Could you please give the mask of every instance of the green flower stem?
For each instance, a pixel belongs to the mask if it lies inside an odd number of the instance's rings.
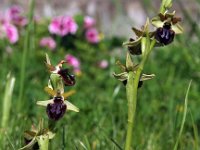
[[[51,132],[55,133],[56,131],[56,121],[50,120],[49,118],[48,123],[48,128]]]
[[[47,136],[39,136],[37,139],[39,147],[39,150],[48,150],[49,141],[49,137]]]
[[[140,78],[142,72],[146,61],[148,58],[148,57],[156,42],[154,39],[149,46],[149,44],[147,44],[146,48],[147,53],[144,56],[136,72],[136,74],[135,75],[133,71],[129,71],[127,83],[126,88],[126,92],[128,103],[128,125],[127,133],[126,137],[125,150],[131,150],[132,136],[133,135],[132,132],[133,131],[135,115],[137,103],[137,95],[138,85]]]
[[[21,66],[20,77],[20,83],[19,92],[18,103],[18,107],[17,105],[18,111],[19,111],[22,106],[23,108],[24,103],[23,98],[24,89],[25,81],[25,77],[26,63],[28,54],[28,50],[30,47],[30,33],[32,29],[33,25],[32,26],[33,22],[33,16],[35,0],[32,0],[30,3],[30,10],[28,18],[28,21],[29,23],[27,27],[25,38],[23,50]]]

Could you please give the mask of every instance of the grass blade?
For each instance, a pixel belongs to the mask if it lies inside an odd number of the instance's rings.
[[[2,109],[1,128],[4,130],[2,130],[3,132],[8,125],[8,122],[10,117],[11,103],[12,105],[11,99],[12,101],[12,97],[15,81],[15,77],[12,77],[10,73],[7,76],[7,80],[5,90],[3,102]],[[0,145],[1,145],[4,138],[5,134],[2,134],[1,132],[0,137]]]
[[[177,150],[180,139],[182,134],[185,122],[187,113],[188,98],[188,96],[189,92],[192,81],[189,82],[191,83],[189,83],[185,98],[184,107],[184,111],[182,120],[181,124],[181,128],[180,128],[177,140],[174,147],[174,150]]]

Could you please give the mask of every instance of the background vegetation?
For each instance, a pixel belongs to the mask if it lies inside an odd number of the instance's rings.
[[[81,75],[76,77],[77,81],[75,87],[66,87],[69,89],[74,89],[78,92],[68,100],[81,109],[79,113],[70,112],[57,124],[58,132],[50,145],[52,150],[56,149],[103,150],[120,149],[123,145],[125,140],[127,111],[127,105],[124,85],[113,78],[112,73],[118,69],[115,64],[116,60],[120,60],[125,63],[124,53],[128,50],[121,46],[122,42],[130,37],[114,37],[107,38],[105,35],[98,44],[92,44],[87,41],[84,36],[84,31],[82,31],[83,19],[83,15],[78,15],[74,17],[80,28],[78,30],[76,35],[72,35],[66,36],[63,40],[64,45],[58,44],[56,50],[52,51],[47,48],[40,47],[39,42],[42,37],[49,35],[48,28],[51,19],[44,19],[40,22],[36,22],[30,21],[30,24],[20,29],[20,37],[17,43],[11,44],[5,39],[0,41],[0,66],[1,70],[0,77],[0,93],[1,119],[3,118],[5,106],[4,101],[5,87],[7,82],[6,77],[9,72],[16,78],[14,89],[12,96],[10,114],[7,124],[4,128],[0,128],[1,136],[3,139],[0,144],[0,149],[18,149],[24,145],[23,131],[30,129],[32,125],[37,126],[39,119],[44,117],[47,121],[47,116],[44,108],[36,106],[36,101],[48,99],[48,95],[43,90],[48,81],[48,73],[45,67],[45,53],[49,54],[53,64],[57,64],[61,59],[65,59],[65,54],[72,54],[80,60],[81,66]],[[139,98],[137,110],[134,140],[135,149],[140,150],[168,150],[173,148],[179,131],[183,114],[184,100],[189,81],[192,80],[191,88],[188,97],[188,109],[187,116],[183,132],[178,149],[183,150],[199,149],[200,144],[198,136],[200,131],[200,113],[199,109],[200,103],[199,99],[200,97],[200,53],[199,48],[200,30],[197,20],[193,20],[193,15],[189,13],[183,8],[183,19],[182,23],[187,27],[183,35],[178,36],[170,46],[154,49],[145,68],[145,73],[153,73],[157,76],[152,80],[145,82],[141,89],[139,89]],[[21,77],[22,62],[25,48],[28,52],[25,55],[25,72],[24,77]],[[104,59],[110,64],[105,68],[98,67],[98,62]],[[22,96],[19,100],[21,80],[25,80],[22,84],[24,88]],[[28,37],[28,46],[24,48],[26,41]],[[26,36],[28,30],[30,36]],[[57,39],[52,35],[53,38]]]

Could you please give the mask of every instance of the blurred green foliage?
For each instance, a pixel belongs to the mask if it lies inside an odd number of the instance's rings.
[[[45,67],[45,52],[49,55],[53,64],[56,64],[69,53],[80,59],[82,75],[77,77],[77,84],[73,87],[66,87],[66,90],[74,89],[78,92],[68,100],[80,108],[80,113],[69,112],[57,125],[57,133],[55,138],[50,142],[50,149],[72,149],[113,150],[123,146],[125,139],[127,112],[127,105],[124,85],[113,78],[112,73],[117,70],[115,63],[116,59],[125,62],[125,54],[127,50],[120,45],[125,39],[114,37],[109,39],[105,38],[98,44],[89,44],[83,37],[83,33],[79,30],[76,36],[68,36],[62,39],[61,46],[55,51],[51,51],[40,47],[38,43],[41,38],[49,34],[47,27],[49,22],[47,20],[39,24],[35,24],[34,41],[34,48],[32,51],[28,50],[25,79],[25,88],[24,97],[21,101],[25,102],[24,108],[17,112],[16,107],[21,102],[17,100],[19,92],[19,79],[24,38],[23,38],[26,28],[22,29],[20,41],[16,45],[11,45],[6,41],[0,41],[0,66],[1,70],[0,77],[0,95],[1,99],[4,95],[5,81],[7,73],[11,71],[16,79],[12,101],[10,120],[6,129],[1,129],[1,134],[5,133],[4,143],[0,145],[0,149],[17,149],[24,145],[23,131],[30,129],[31,125],[37,125],[41,117],[48,121],[45,108],[36,106],[36,100],[48,99],[48,95],[43,90],[48,81],[48,73]],[[200,69],[199,71],[200,61],[199,40],[192,40],[188,41],[188,32],[178,37],[169,47],[155,48],[148,61],[143,73],[153,73],[157,76],[152,80],[145,82],[141,89],[139,89],[139,95],[136,119],[135,133],[134,140],[135,149],[140,150],[167,150],[172,149],[176,140],[180,126],[183,113],[184,99],[188,84],[191,79],[193,80],[189,94],[188,104],[188,108],[191,114],[187,116],[185,125],[178,149],[185,150],[198,149],[200,144],[198,140],[194,135],[196,126],[199,135],[200,127],[200,113],[199,109],[200,101]],[[103,59],[108,60],[109,64],[108,68],[103,69],[99,68],[97,63]],[[83,17],[80,15],[75,18],[79,25],[82,25]],[[12,52],[7,52],[8,47]],[[2,106],[2,99],[0,101],[0,106]],[[192,114],[194,121],[190,118]],[[132,59],[137,62],[136,58]]]

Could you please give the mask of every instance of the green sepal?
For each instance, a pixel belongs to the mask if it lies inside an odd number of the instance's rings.
[[[79,108],[74,105],[68,101],[66,100],[64,100],[64,102],[67,106],[67,110],[70,110],[75,112],[79,112]],[[48,104],[53,103],[53,99],[49,99],[51,100],[39,101],[37,101],[37,105],[44,106],[42,107],[47,107]]]
[[[124,72],[122,73],[118,73],[120,74],[113,73],[113,76],[118,80],[123,82],[123,81],[127,80],[128,76],[128,72]]]
[[[183,33],[183,29],[181,25],[179,24],[174,24],[176,25],[172,25],[172,29],[175,33],[176,34],[182,34]]]
[[[62,93],[64,93],[64,87],[62,79],[60,75],[55,73],[53,73],[50,75],[50,78],[51,88],[52,86],[53,90],[58,91],[58,90]]]
[[[37,105],[47,107],[48,104],[53,103],[53,99],[49,99],[51,100],[39,101],[36,102]]]
[[[37,141],[36,138],[35,136],[28,144],[18,150],[24,150],[31,149]]]
[[[123,46],[138,46],[136,45],[140,44],[142,37],[137,38],[135,41],[128,41],[123,43]]]
[[[120,74],[113,73],[114,77],[118,80],[123,82],[124,81],[128,79],[128,72],[124,72],[122,73],[118,73]],[[139,81],[144,81],[152,79],[155,77],[155,74],[149,74],[151,75],[146,74],[142,74]],[[134,70],[134,75],[135,77],[135,73],[136,73]]]
[[[129,52],[127,52],[126,61],[126,69],[127,71],[131,71],[133,69],[134,65],[131,57]]]
[[[75,112],[79,112],[79,108],[74,105],[68,101],[66,99],[64,102],[67,106],[67,110],[70,110]]]
[[[136,36],[140,37],[144,35],[143,34],[144,32],[134,27],[132,27],[132,29]]]

